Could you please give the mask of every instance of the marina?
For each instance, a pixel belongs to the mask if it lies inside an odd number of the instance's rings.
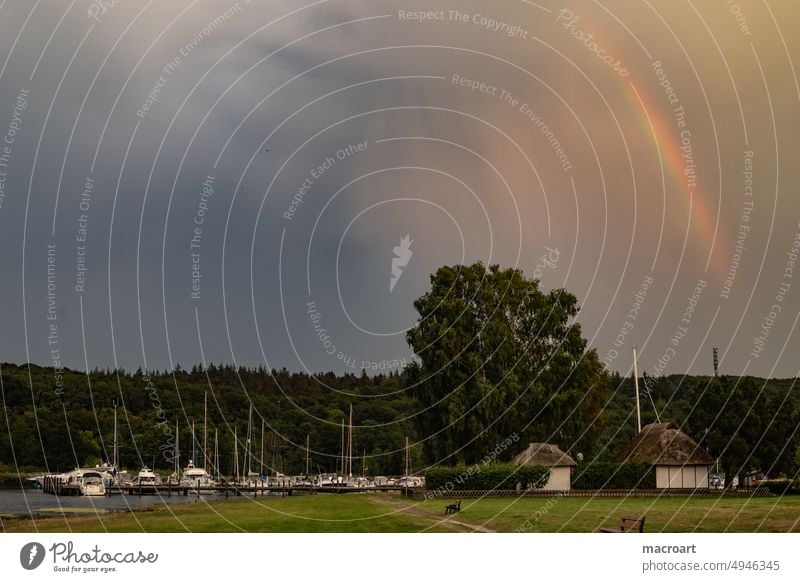
[[[405,492],[407,497],[412,489],[425,487],[424,477],[413,475],[407,437],[404,450],[405,476],[391,478],[378,476],[371,479],[366,476],[366,460],[362,459],[362,475],[353,475],[354,448],[353,443],[353,410],[350,406],[347,426],[343,416],[341,424],[341,450],[339,471],[332,473],[320,473],[312,478],[308,475],[309,459],[306,455],[306,475],[287,476],[275,470],[272,477],[265,476],[264,455],[264,424],[262,419],[259,466],[261,472],[254,471],[252,463],[254,458],[253,407],[249,408],[246,438],[240,440],[234,427],[233,474],[230,478],[221,477],[219,467],[218,433],[215,429],[213,463],[208,444],[207,393],[204,398],[203,440],[200,455],[203,467],[196,465],[198,441],[193,421],[191,425],[192,444],[191,457],[185,467],[181,468],[180,440],[175,438],[172,473],[166,479],[145,464],[132,479],[128,471],[119,469],[117,411],[114,407],[114,426],[111,461],[91,468],[77,468],[68,472],[26,478],[34,490],[40,490],[43,494],[64,497],[157,496],[163,498],[218,495],[225,498],[243,496],[275,496],[288,497],[302,495],[380,492]],[[239,450],[240,441],[243,453],[240,465]],[[176,436],[179,427],[176,421]]]
[[[425,483],[421,478],[403,478],[387,480],[379,485],[362,478],[351,481],[337,481],[329,475],[324,474],[310,482],[303,477],[274,481],[259,480],[255,481],[248,480],[240,484],[232,482],[221,482],[196,480],[192,482],[185,479],[178,483],[169,480],[163,481],[160,477],[113,483],[104,486],[101,496],[126,495],[136,496],[153,495],[169,497],[178,496],[219,494],[225,497],[247,495],[259,496],[272,495],[286,496],[331,493],[401,492],[420,487]],[[43,483],[41,493],[59,496],[97,496],[97,493],[86,493],[86,488],[81,486],[73,477],[68,477],[78,471],[60,475],[49,475],[42,477]],[[39,488],[31,489],[29,494],[36,494]]]

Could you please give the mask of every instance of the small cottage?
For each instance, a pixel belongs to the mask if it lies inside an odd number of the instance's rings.
[[[621,462],[636,462],[647,463],[655,468],[656,476],[656,487],[660,489],[692,489],[709,487],[709,471],[714,462],[713,457],[699,446],[697,442],[679,429],[674,423],[654,423],[644,426],[641,431],[618,456],[617,460]]]
[[[540,443],[530,443],[526,449],[513,458],[512,463],[519,465],[536,465],[548,467],[550,471],[549,479],[543,488],[549,490],[569,490],[571,486],[571,474],[577,464],[570,456],[555,445]]]

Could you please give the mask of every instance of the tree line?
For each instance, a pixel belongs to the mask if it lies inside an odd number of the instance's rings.
[[[294,372],[218,365],[161,371],[94,370],[88,374],[64,369],[58,391],[52,367],[6,364],[0,367],[4,425],[0,433],[0,462],[10,468],[32,468],[56,471],[100,463],[112,457],[114,409],[117,405],[121,464],[132,469],[144,465],[170,471],[177,436],[184,466],[195,449],[195,463],[203,463],[203,443],[213,456],[213,437],[217,433],[221,473],[233,474],[234,443],[239,442],[240,466],[252,408],[249,467],[258,473],[302,474],[308,459],[310,473],[342,471],[342,423],[349,425],[349,408],[353,406],[353,473],[397,475],[405,471],[407,453],[416,472],[432,466],[476,463],[511,437],[514,444],[497,453],[495,461],[506,462],[532,442],[548,442],[587,462],[612,460],[635,435],[633,381],[608,371],[589,347],[575,318],[579,310],[577,298],[562,288],[544,292],[536,279],[526,278],[520,270],[478,264],[443,267],[431,276],[431,289],[413,303],[420,317],[406,337],[416,357],[403,371],[375,375]],[[720,470],[731,476],[758,470],[771,474],[795,475],[800,461],[798,431],[800,408],[794,380],[676,375],[655,378],[644,376],[642,384],[642,422],[673,421],[718,459]],[[204,400],[208,399],[208,434],[203,436]]]

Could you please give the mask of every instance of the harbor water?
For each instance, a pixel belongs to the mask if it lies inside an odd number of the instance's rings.
[[[69,496],[59,496],[44,494],[41,490],[25,489],[0,489],[0,517],[14,517],[35,515],[39,517],[66,514],[74,515],[120,511],[133,510],[147,506],[197,502],[198,498],[194,496],[172,495],[171,497],[154,495],[115,495],[99,497]],[[200,496],[201,501],[209,501],[218,499],[217,495],[206,498]]]

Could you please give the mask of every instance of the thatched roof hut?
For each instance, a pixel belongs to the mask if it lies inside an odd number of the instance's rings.
[[[639,462],[662,466],[711,465],[715,462],[712,456],[699,446],[697,442],[683,432],[672,422],[665,423],[654,423],[644,426],[641,431],[623,450],[618,456],[618,461],[623,462],[628,461]]]
[[[647,424],[641,431],[623,450],[616,459],[621,462],[635,462],[646,463],[655,467],[656,475],[656,487],[660,489],[690,489],[707,488],[709,484],[709,470],[714,461],[713,457],[699,446],[697,442],[683,432],[672,422]]]
[[[518,465],[538,465],[548,467],[550,471],[547,484],[545,484],[544,489],[555,490],[569,490],[571,486],[571,475],[573,468],[577,466],[576,462],[556,445],[541,443],[530,443],[526,449],[514,457],[512,462]]]
[[[539,465],[549,467],[563,467],[561,466],[573,467],[578,466],[576,462],[556,445],[541,443],[529,443],[528,447],[513,458],[512,463],[519,465]]]

